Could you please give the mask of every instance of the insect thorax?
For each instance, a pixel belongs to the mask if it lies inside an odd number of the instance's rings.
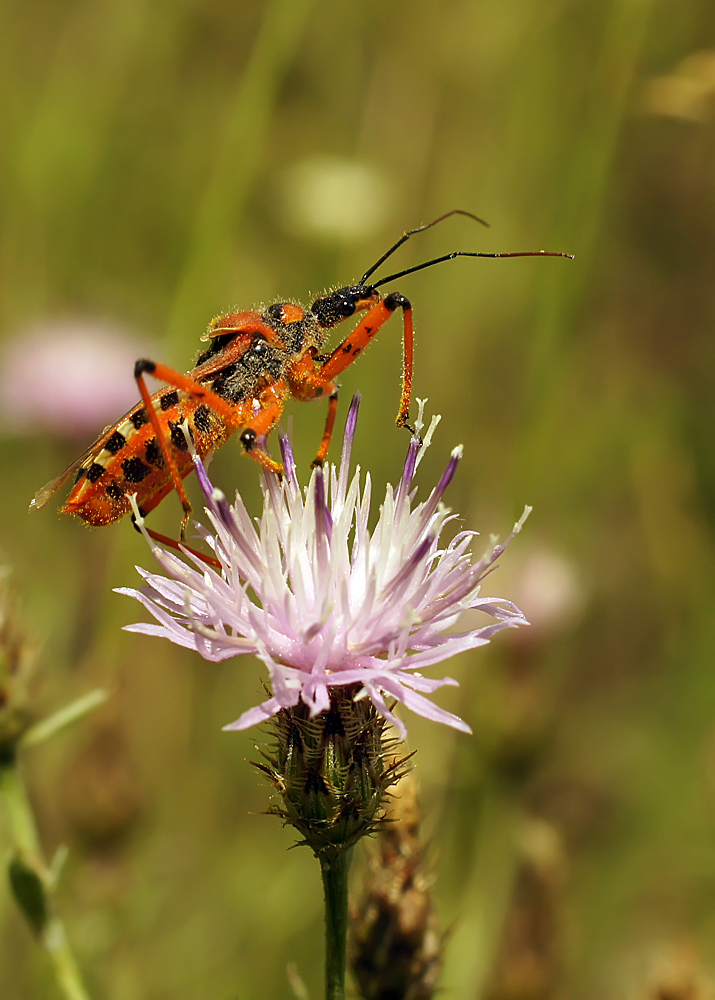
[[[204,380],[218,395],[234,404],[256,395],[261,386],[284,377],[288,366],[310,350],[318,352],[326,336],[314,315],[294,303],[275,303],[259,314],[252,314],[258,319],[258,326],[266,327],[266,334],[252,330],[252,339],[245,352],[236,360],[229,361]],[[197,359],[198,366],[212,359],[220,360],[221,352],[231,353],[228,347],[236,337],[245,335],[246,329],[240,326],[227,330],[232,317],[218,317],[211,325],[219,331],[211,340],[210,345]]]

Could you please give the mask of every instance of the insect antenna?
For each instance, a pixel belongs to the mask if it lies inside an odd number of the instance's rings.
[[[445,213],[432,221],[410,231],[405,232],[368,270],[363,276],[359,283],[360,286],[364,286],[368,278],[402,245],[410,238],[414,235],[429,229],[441,222],[454,215],[461,215],[472,219],[489,228],[489,223],[470,212],[460,209],[455,209]],[[382,280],[379,284],[385,283]]]
[[[497,253],[457,251],[430,260],[390,275],[373,283],[371,287],[375,288],[402,277],[445,261],[448,261],[460,256],[473,257],[500,258],[541,256],[562,257],[574,260],[574,254],[559,252],[538,251]]]

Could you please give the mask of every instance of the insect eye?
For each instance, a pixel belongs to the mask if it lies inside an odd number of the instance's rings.
[[[355,311],[355,305],[353,301],[347,298],[340,299],[339,306],[340,311],[345,317],[352,315]]]
[[[260,357],[264,355],[267,350],[267,346],[265,342],[260,339],[253,344],[252,349],[252,353],[256,356]]]

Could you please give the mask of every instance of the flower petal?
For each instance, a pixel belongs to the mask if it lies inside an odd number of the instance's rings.
[[[263,516],[255,523],[238,495],[232,506],[213,486],[198,455],[194,459],[211,528],[197,529],[222,566],[218,571],[187,551],[178,555],[150,544],[164,574],[141,572],[142,587],[118,591],[141,602],[157,623],[130,625],[127,629],[168,639],[214,662],[247,654],[257,655],[268,671],[273,695],[225,728],[244,729],[302,701],[314,716],[330,706],[331,689],[355,685],[404,736],[404,723],[396,717],[388,700],[395,699],[422,716],[468,733],[466,722],[434,704],[430,697],[440,688],[457,683],[451,677],[429,678],[419,672],[457,654],[485,644],[500,630],[527,624],[522,612],[509,600],[481,596],[480,586],[524,521],[519,521],[504,543],[493,544],[480,560],[473,561],[469,550],[476,533],[462,529],[447,543],[439,539],[455,516],[441,503],[463,452],[455,448],[439,481],[425,502],[417,503],[413,479],[439,420],[433,419],[423,440],[412,436],[398,488],[387,487],[376,523],[371,527],[371,480],[368,472],[361,487],[359,469],[350,479],[350,463],[360,398],[355,395],[348,414],[340,468],[315,469],[304,494],[299,485],[292,450],[285,435],[280,438],[285,474],[281,483],[273,473],[263,472]],[[464,613],[471,625],[475,610],[484,614],[483,624],[457,631]],[[421,402],[417,430],[423,426]]]

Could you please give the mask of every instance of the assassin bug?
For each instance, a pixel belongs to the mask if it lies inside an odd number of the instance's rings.
[[[261,311],[238,312],[215,317],[202,339],[209,344],[186,375],[144,358],[136,362],[134,374],[142,400],[98,438],[62,475],[48,484],[35,495],[30,508],[41,509],[67,480],[75,476],[74,488],[61,509],[95,525],[108,525],[131,511],[130,497],[133,493],[142,516],[153,509],[174,489],[183,504],[182,539],[192,509],[181,480],[194,468],[186,434],[190,436],[200,457],[221,445],[236,431],[245,453],[271,472],[281,474],[283,467],[265,452],[262,441],[275,426],[289,397],[307,401],[328,396],[329,402],[324,432],[313,465],[321,465],[326,458],[337,411],[337,377],[357,358],[397,308],[402,310],[404,363],[397,426],[408,426],[413,364],[412,308],[408,299],[395,291],[383,296],[378,288],[404,276],[459,256],[479,257],[572,256],[544,251],[509,253],[455,251],[368,283],[371,276],[409,238],[458,213],[488,225],[467,211],[453,210],[425,225],[404,233],[365,273],[358,282],[318,297],[308,309],[291,302],[278,302]],[[365,313],[349,335],[329,354],[321,353],[329,329],[359,312]],[[147,374],[167,384],[151,395],[144,378]],[[159,540],[171,541],[152,532]]]

